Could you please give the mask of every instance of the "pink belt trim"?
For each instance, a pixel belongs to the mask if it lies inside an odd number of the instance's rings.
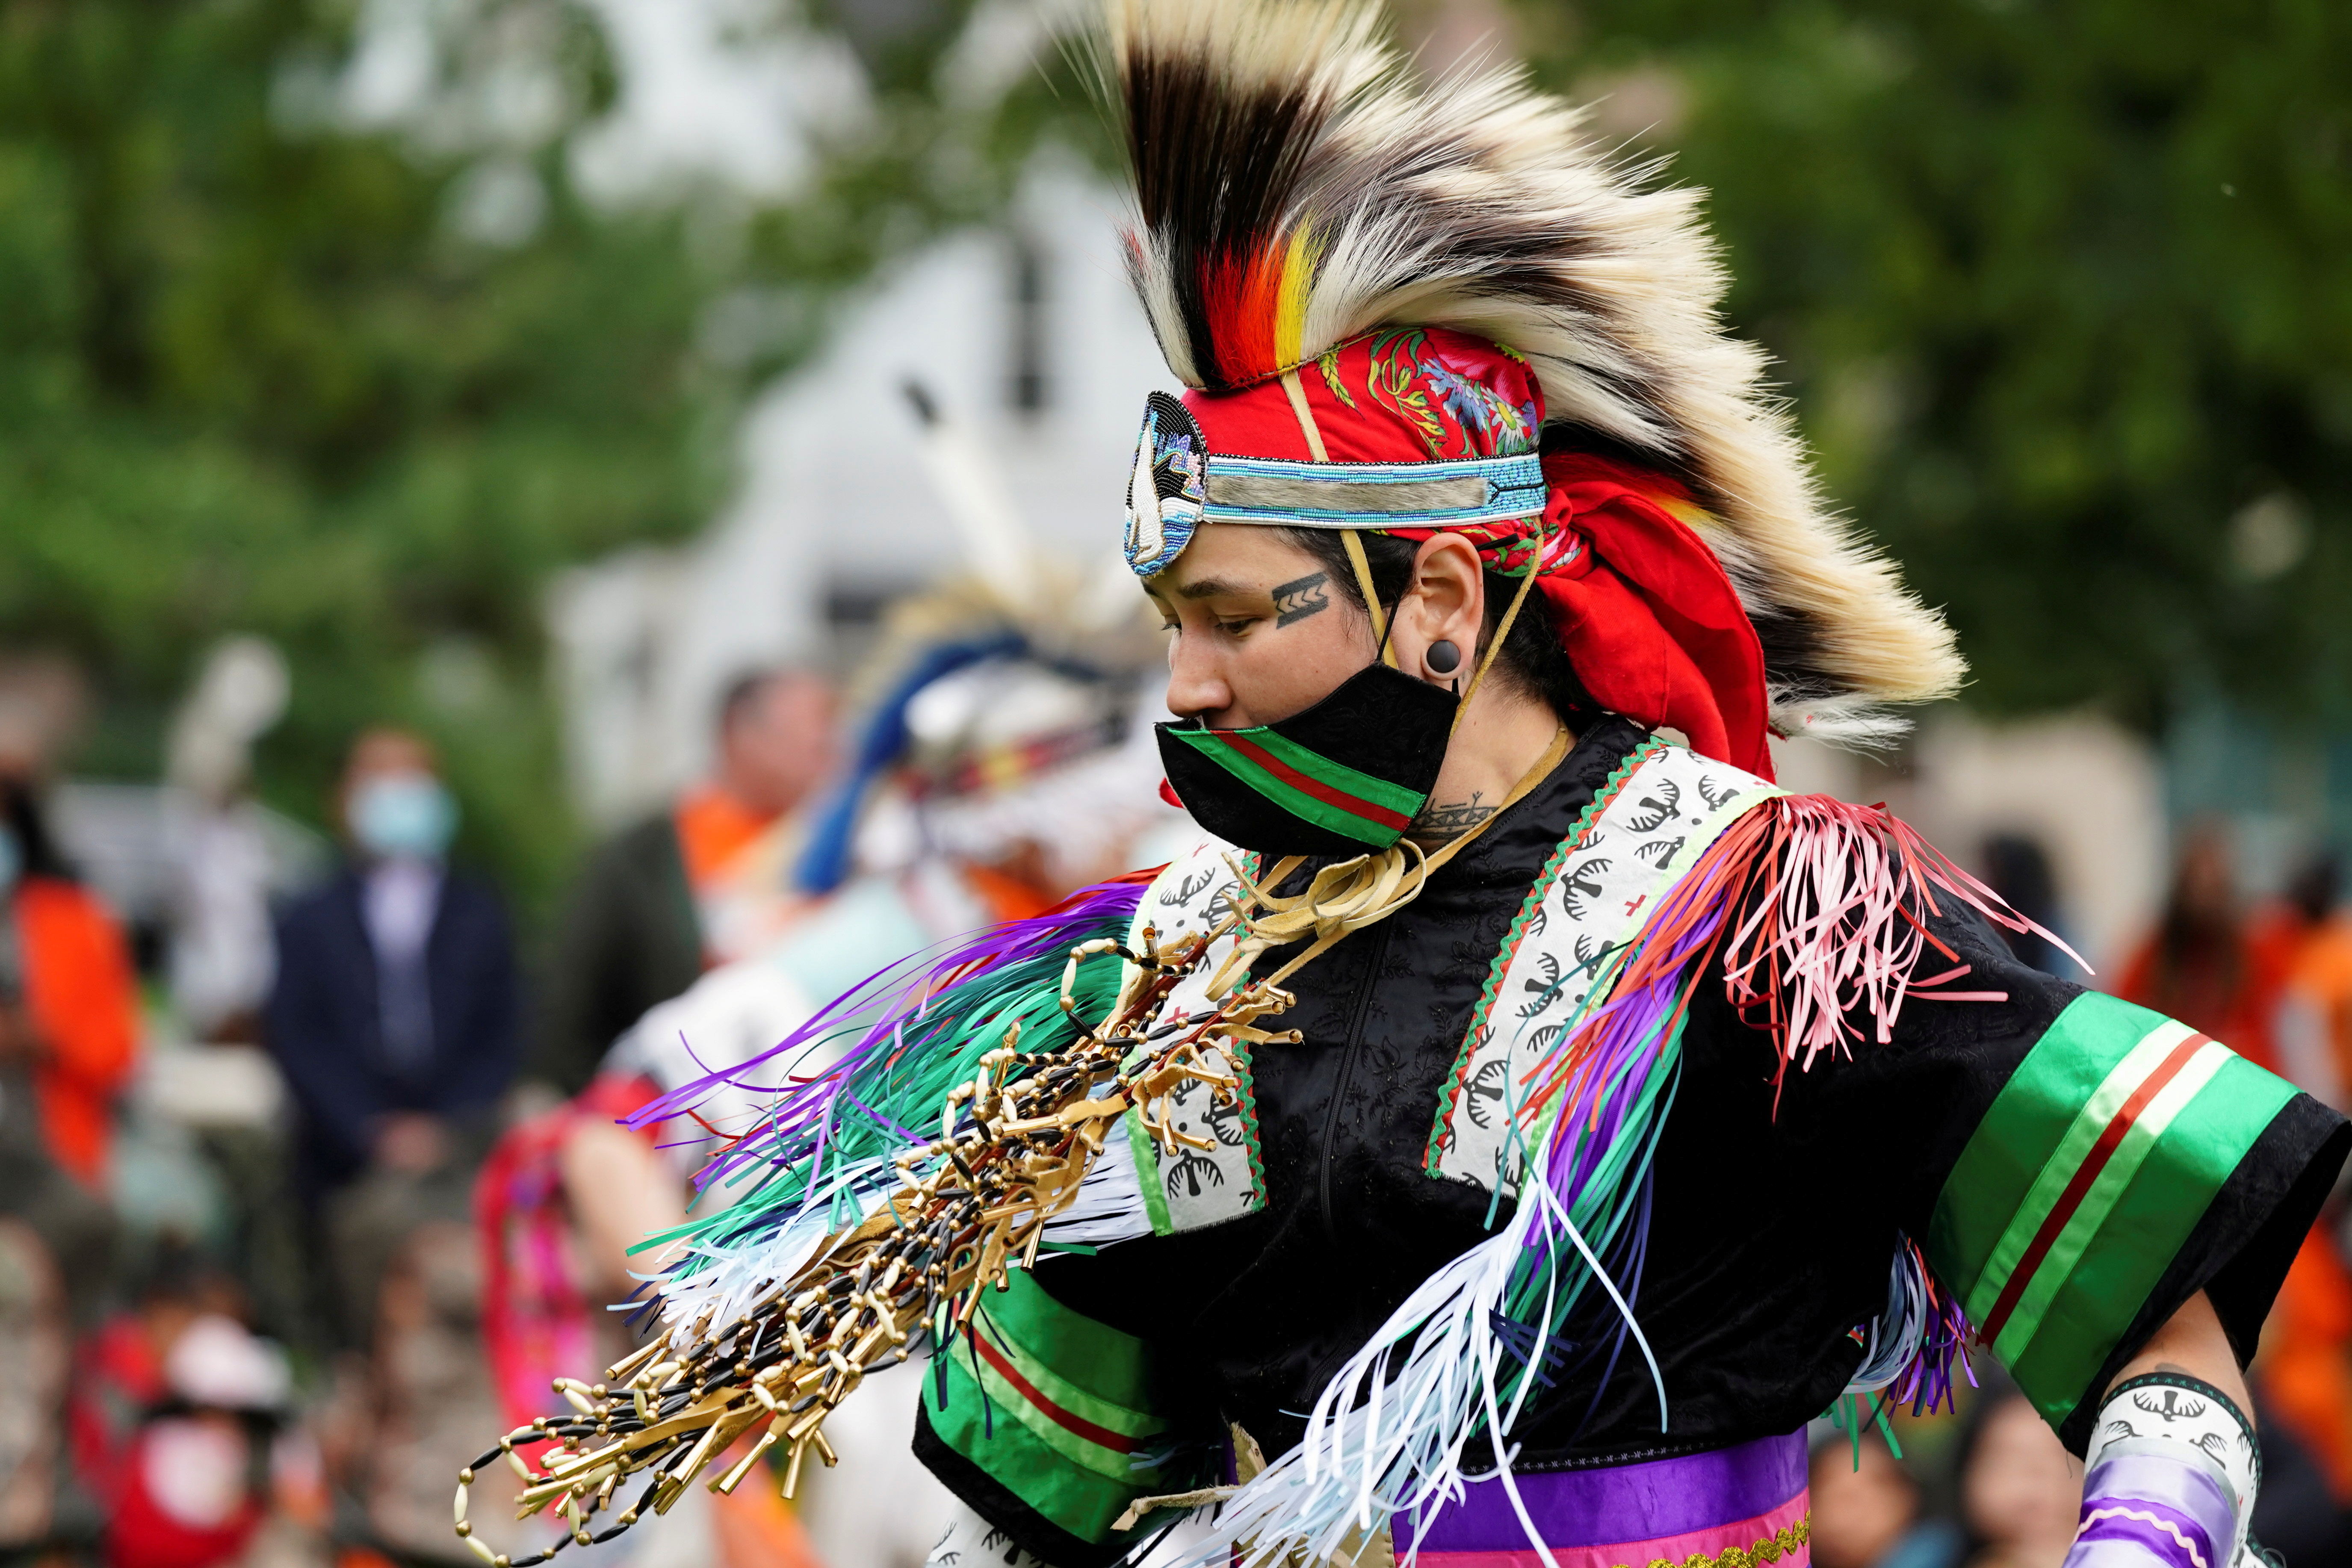
[[[1582,1546],[1556,1546],[1549,1549],[1558,1568],[1810,1568],[1809,1491],[1803,1491],[1767,1513],[1744,1521],[1651,1540]],[[1544,1560],[1531,1546],[1507,1550],[1421,1552],[1416,1560],[1419,1568],[1544,1568]],[[1398,1544],[1401,1549],[1410,1541],[1409,1532],[1401,1532]],[[1782,1532],[1793,1539],[1784,1550]]]

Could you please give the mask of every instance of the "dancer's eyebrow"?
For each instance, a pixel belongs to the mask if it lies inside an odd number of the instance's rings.
[[[1218,596],[1243,597],[1265,595],[1265,590],[1253,585],[1243,585],[1210,577],[1189,584],[1176,590],[1176,596],[1187,600],[1196,600]]]

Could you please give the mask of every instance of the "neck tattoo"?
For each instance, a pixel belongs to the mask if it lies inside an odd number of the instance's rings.
[[[1484,791],[1474,791],[1466,801],[1431,803],[1413,819],[1407,830],[1408,836],[1422,843],[1442,843],[1476,827],[1496,813],[1499,806],[1484,803]]]

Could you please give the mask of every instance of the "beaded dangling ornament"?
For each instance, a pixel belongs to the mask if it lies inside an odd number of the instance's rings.
[[[517,1429],[460,1473],[456,1531],[491,1568],[531,1568],[564,1548],[614,1539],[651,1510],[667,1513],[691,1481],[745,1435],[759,1436],[709,1489],[730,1494],[774,1446],[788,1452],[785,1495],[792,1495],[807,1453],[835,1462],[822,1424],[866,1376],[967,1332],[982,1292],[1035,1261],[1048,1222],[1076,1203],[1086,1175],[1131,1106],[1152,1138],[1169,1152],[1201,1142],[1174,1125],[1165,1105],[1181,1086],[1200,1081],[1229,1100],[1239,1081],[1202,1057],[1212,1043],[1298,1038],[1255,1028],[1255,1020],[1291,1006],[1291,995],[1266,982],[1233,985],[1206,1016],[1153,1022],[1171,989],[1202,963],[1212,944],[1252,920],[1239,900],[1220,926],[1162,950],[1147,926],[1139,950],[1102,938],[1069,949],[1059,1002],[1077,1037],[1049,1051],[1022,1051],[1020,1020],[1005,1021],[998,1046],[980,1056],[976,1076],[947,1093],[940,1137],[896,1154],[897,1188],[871,1214],[824,1238],[795,1273],[773,1282],[730,1321],[716,1322],[714,1310],[677,1324],[609,1370],[603,1384],[554,1380],[572,1412]],[[501,1454],[524,1481],[518,1517],[560,1512],[571,1529],[548,1550],[509,1562],[471,1534],[468,1488]],[[1115,955],[1128,965],[1115,1005],[1091,1027],[1079,1021],[1076,985],[1081,963]],[[617,1489],[637,1475],[650,1478],[638,1494],[615,1509]],[[552,1441],[533,1465],[518,1449]]]

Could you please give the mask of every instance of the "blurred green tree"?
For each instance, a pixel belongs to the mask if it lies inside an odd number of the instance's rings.
[[[0,634],[10,645],[69,650],[94,677],[107,718],[80,761],[90,771],[153,775],[163,717],[212,638],[243,629],[278,639],[296,670],[292,710],[258,757],[259,793],[293,815],[322,823],[341,750],[359,725],[410,722],[439,741],[467,814],[460,851],[488,864],[530,907],[551,889],[576,831],[562,805],[554,716],[540,676],[542,586],[561,565],[634,542],[677,539],[703,521],[731,479],[735,414],[751,390],[810,347],[830,292],[863,278],[892,248],[993,210],[1028,136],[1055,117],[1037,83],[982,105],[944,102],[932,89],[966,6],[902,5],[903,25],[854,43],[871,72],[860,126],[815,145],[813,172],[792,195],[767,200],[712,186],[628,206],[584,196],[567,150],[615,100],[615,63],[592,9],[562,0],[493,0],[415,12],[458,19],[433,36],[428,89],[400,115],[354,110],[359,8],[305,0],[218,0],[163,7],[139,0],[0,0]]]
[[[1671,152],[1671,177],[1706,186],[1735,277],[1729,316],[1775,353],[1835,493],[1896,554],[1926,597],[1947,606],[1976,669],[1970,701],[2009,710],[2094,701],[2152,727],[2184,696],[2216,694],[2304,721],[2352,716],[2352,9],[2328,0],[1805,0],[1763,6],[1709,0],[1526,0],[1519,12],[1539,73],[1576,98],[1600,97],[1599,132],[1638,154]]]

